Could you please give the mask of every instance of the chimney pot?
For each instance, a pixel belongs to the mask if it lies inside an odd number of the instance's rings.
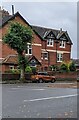
[[[14,5],[12,5],[12,15],[14,15]]]
[[[60,32],[62,32],[62,28],[60,28]]]

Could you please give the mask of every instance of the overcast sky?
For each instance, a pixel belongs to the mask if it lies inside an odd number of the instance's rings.
[[[19,11],[24,18],[25,18],[28,23],[29,21],[29,24],[40,26],[48,27],[49,28],[58,29],[62,28],[63,30],[67,31],[73,43],[72,52],[71,57],[73,58],[77,58],[77,3],[75,2],[17,2],[13,3],[11,2],[7,3],[9,2],[4,3],[6,2],[2,3],[3,7],[4,8],[10,12],[10,14],[12,14],[11,11],[11,5],[13,4],[15,8],[15,12]]]

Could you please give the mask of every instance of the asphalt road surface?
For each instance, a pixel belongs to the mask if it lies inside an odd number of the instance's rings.
[[[47,87],[49,83],[33,83],[30,83],[26,84],[14,84],[16,85],[4,84],[2,86],[2,117],[5,118],[77,118],[77,89],[73,88],[53,88]],[[53,84],[52,82],[51,84]]]

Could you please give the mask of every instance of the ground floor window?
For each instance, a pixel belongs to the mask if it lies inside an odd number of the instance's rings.
[[[14,68],[14,66],[9,66],[10,70],[13,70]]]
[[[57,53],[57,62],[62,62],[63,60],[63,54],[61,53]]]
[[[48,60],[48,52],[45,52],[41,53],[41,59],[45,59]]]

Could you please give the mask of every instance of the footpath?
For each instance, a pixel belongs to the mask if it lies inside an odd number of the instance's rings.
[[[79,82],[74,82],[70,83],[64,82],[66,83],[63,82],[62,82],[55,84],[55,83],[47,85],[49,86],[47,87],[58,88],[77,88],[75,89],[79,88]]]

